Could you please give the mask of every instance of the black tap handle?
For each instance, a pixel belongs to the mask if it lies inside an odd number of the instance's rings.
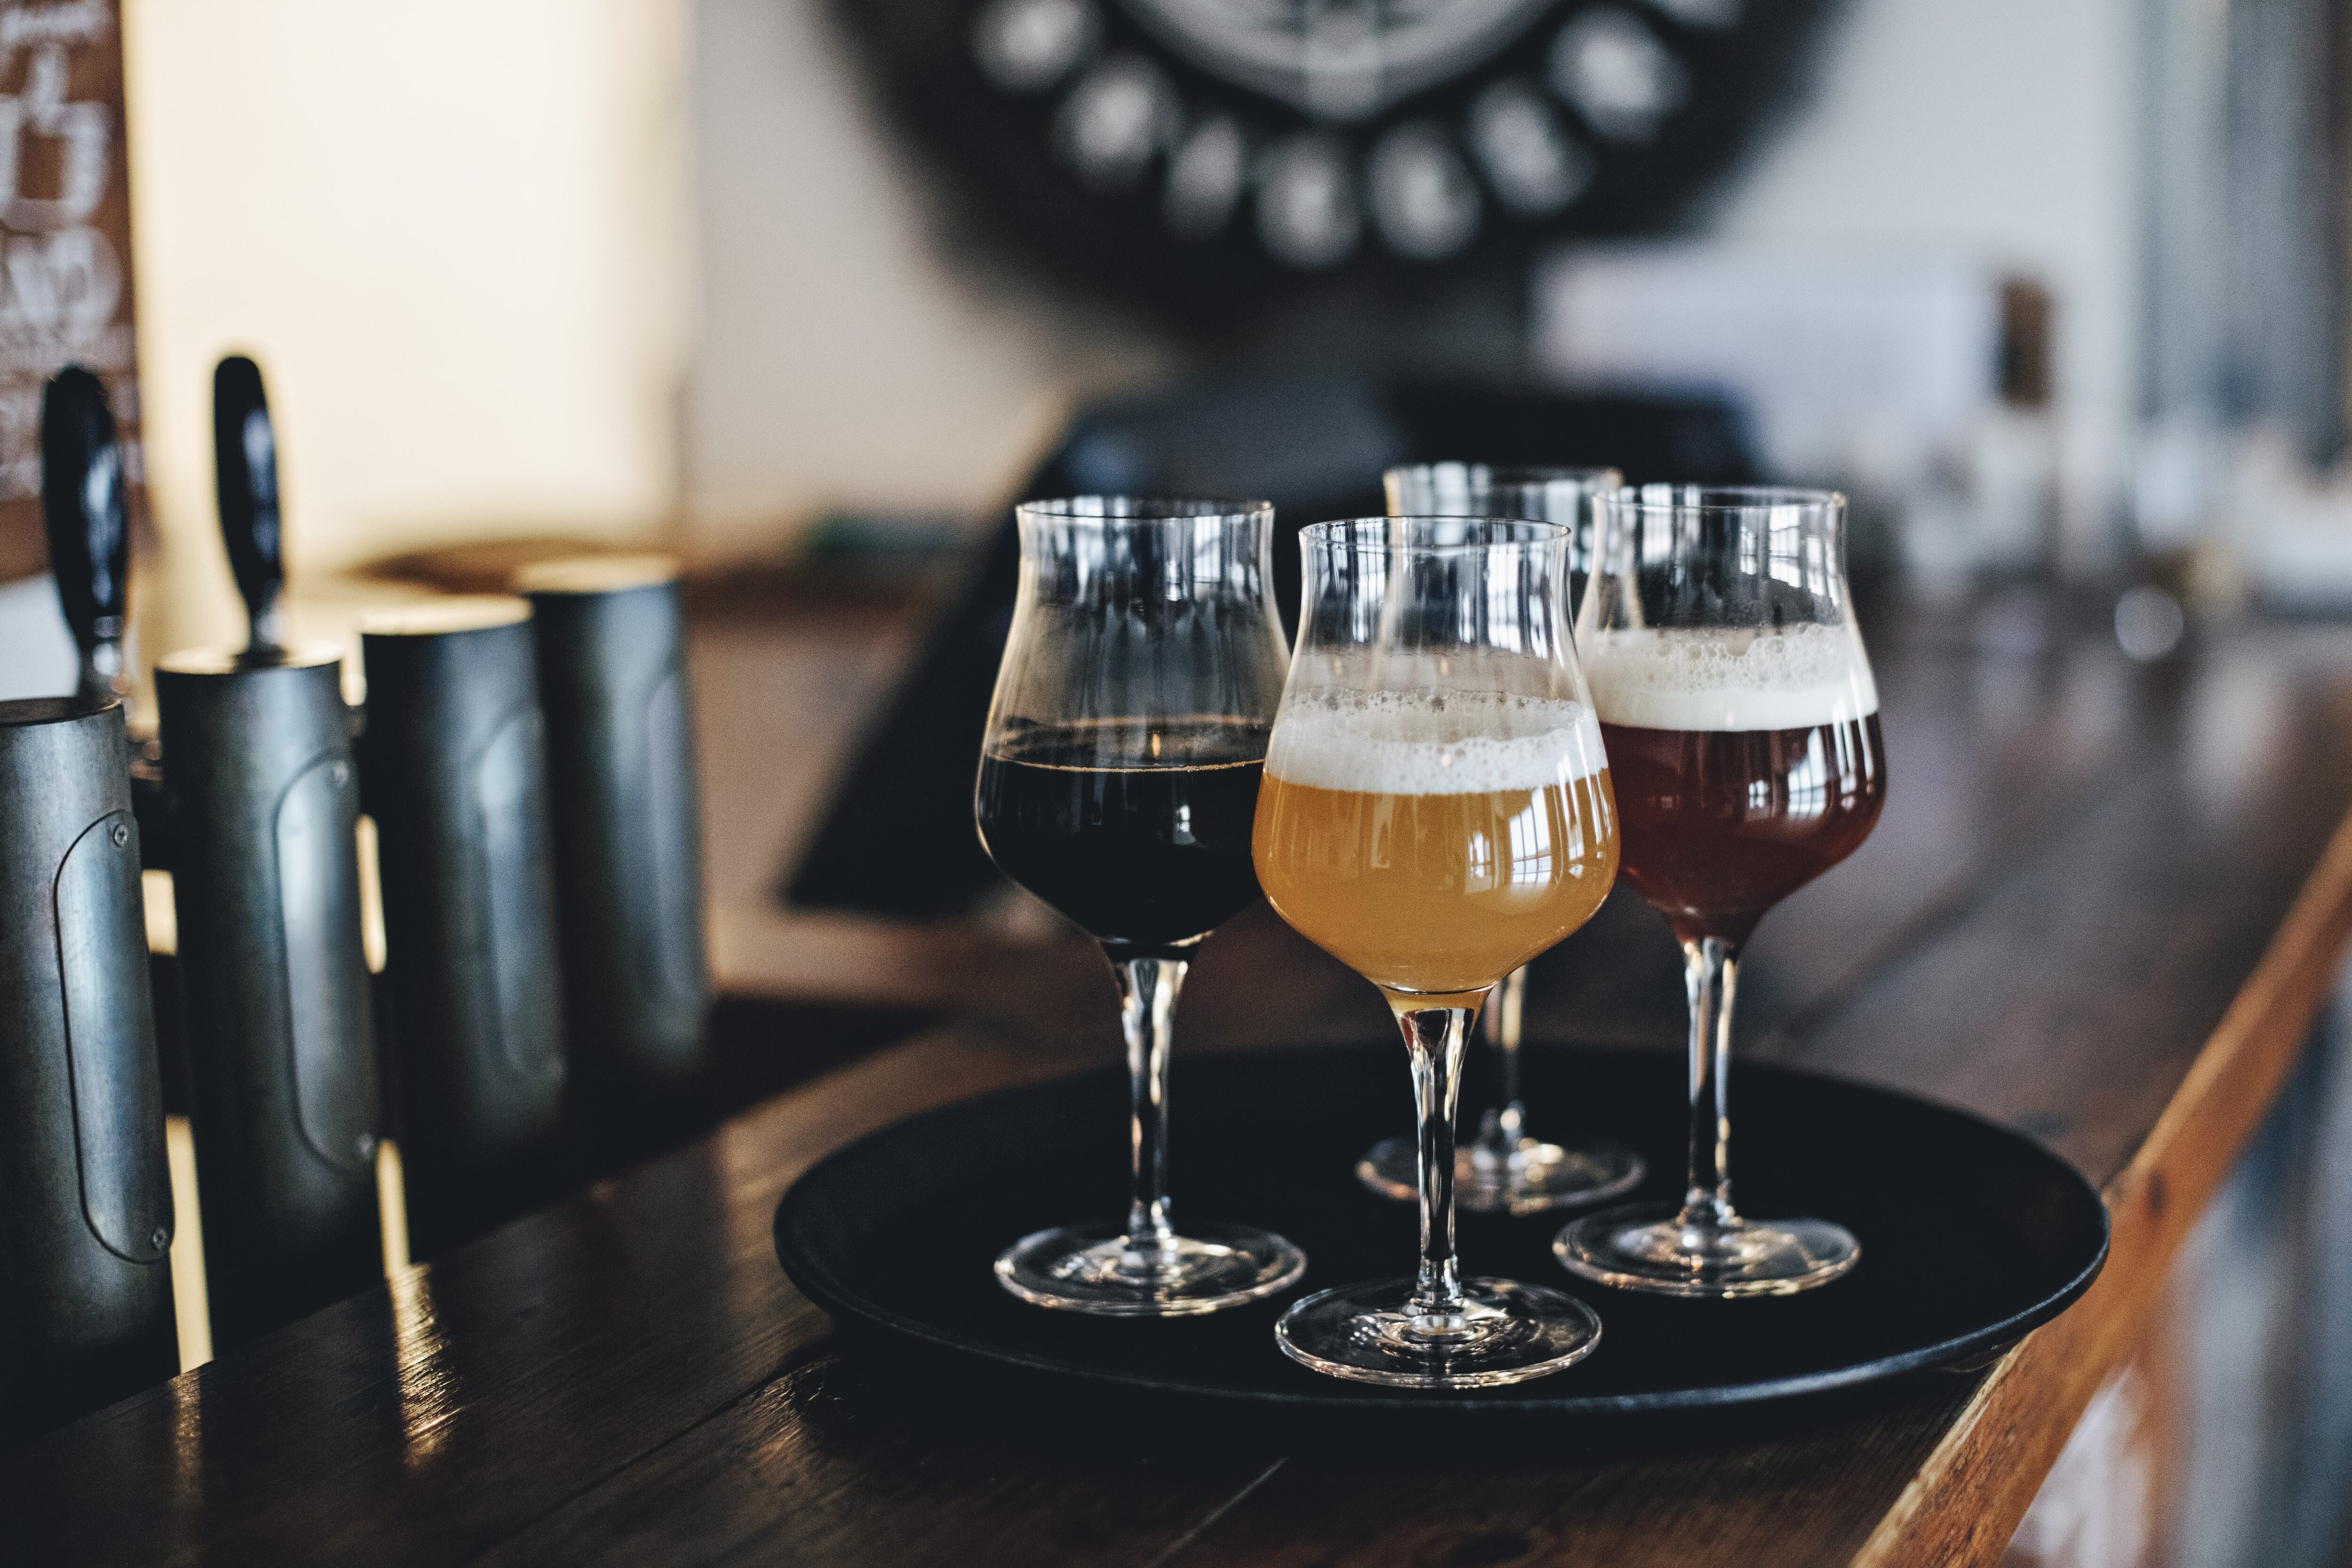
[[[278,601],[284,580],[280,509],[274,433],[260,369],[251,358],[235,354],[219,361],[214,376],[214,426],[217,507],[231,569],[250,616],[249,652],[276,650],[281,641]]]
[[[118,700],[122,694],[121,645],[127,604],[128,526],[121,456],[107,394],[98,377],[78,364],[68,364],[47,382],[44,393],[41,432],[42,501],[52,567],[64,613],[81,653],[80,696],[92,700]]]

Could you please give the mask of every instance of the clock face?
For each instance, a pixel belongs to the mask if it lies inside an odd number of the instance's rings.
[[[1411,276],[1526,249],[1557,235],[1645,233],[1667,226],[1738,151],[1754,123],[1790,93],[1801,49],[1823,0],[836,0],[836,15],[867,50],[884,92],[987,226],[1076,282],[1195,322],[1364,273]]]
[[[1554,7],[1555,0],[1124,0],[1124,7],[1142,26],[1200,68],[1235,86],[1251,89],[1317,118],[1357,121],[1375,116],[1403,100],[1481,62]]]

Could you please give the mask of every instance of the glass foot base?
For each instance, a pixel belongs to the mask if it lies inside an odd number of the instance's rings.
[[[1464,1147],[1457,1151],[1455,1200],[1458,1208],[1471,1212],[1523,1215],[1609,1201],[1637,1188],[1646,1174],[1645,1162],[1631,1151],[1611,1143],[1571,1150],[1534,1140],[1524,1140],[1510,1160],[1498,1160],[1483,1143]],[[1377,1142],[1356,1164],[1356,1174],[1364,1186],[1381,1195],[1406,1203],[1418,1200],[1416,1140],[1402,1135]]]
[[[1620,1289],[1695,1298],[1735,1298],[1796,1293],[1825,1284],[1849,1272],[1860,1258],[1861,1246],[1852,1234],[1835,1224],[1812,1218],[1759,1222],[1737,1218],[1728,1225],[1683,1225],[1678,1208],[1662,1205],[1612,1210],[1576,1221],[1562,1228],[1553,1244],[1555,1254],[1569,1271]]]
[[[1600,1342],[1601,1321],[1583,1302],[1555,1289],[1490,1278],[1465,1281],[1465,1309],[1458,1314],[1422,1316],[1410,1310],[1412,1281],[1401,1279],[1362,1282],[1303,1298],[1284,1313],[1276,1329],[1278,1345],[1292,1360],[1335,1377],[1391,1386],[1455,1389],[1512,1384],[1555,1373],[1586,1357]]]
[[[1294,1284],[1305,1272],[1306,1255],[1278,1234],[1236,1226],[1209,1224],[1162,1247],[1134,1244],[1115,1222],[1055,1227],[1023,1237],[997,1258],[993,1270],[1007,1291],[1038,1306],[1107,1316],[1168,1317],[1205,1314],[1261,1299]]]

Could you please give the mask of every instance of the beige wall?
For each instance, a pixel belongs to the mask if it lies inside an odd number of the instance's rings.
[[[137,270],[149,477],[164,549],[165,623],[149,625],[150,649],[222,635],[230,619],[227,577],[213,532],[209,373],[223,352],[249,350],[264,363],[281,438],[290,560],[298,576],[385,552],[478,532],[561,527],[599,536],[646,536],[673,511],[677,469],[675,405],[683,368],[689,282],[684,73],[688,0],[406,0],[395,6],[320,0],[124,0]]]
[[[264,363],[280,430],[292,566],[299,578],[393,551],[481,534],[565,530],[604,538],[664,536],[702,556],[757,552],[828,506],[970,512],[1003,496],[1079,395],[1155,374],[1169,358],[1142,333],[949,254],[922,186],[866,104],[815,0],[412,0],[394,7],[319,0],[124,0],[148,468],[165,555],[142,610],[148,651],[228,636],[236,618],[210,498],[209,373],[222,353],[246,349]]]
[[[887,132],[825,17],[824,0],[698,0],[693,92],[699,224],[698,311],[683,435],[685,493],[697,550],[722,555],[755,548],[829,505],[970,512],[1003,498],[1080,395],[1156,375],[1172,357],[1141,331],[955,253],[922,174]]]

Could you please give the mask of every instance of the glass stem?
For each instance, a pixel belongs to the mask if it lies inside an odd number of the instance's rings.
[[[1523,965],[1506,977],[1487,1006],[1485,1018],[1486,1038],[1497,1056],[1499,1087],[1497,1110],[1482,1123],[1480,1140],[1486,1156],[1505,1163],[1517,1152],[1525,1138],[1526,1111],[1522,1096],[1520,1070],[1521,1026],[1528,971]]]
[[[1728,1164],[1729,1128],[1727,1083],[1738,957],[1738,947],[1715,937],[1684,942],[1689,1009],[1688,1081],[1690,1121],[1688,1184],[1678,1223],[1685,1227],[1720,1228],[1736,1224]]]
[[[1418,1181],[1422,1249],[1411,1306],[1417,1315],[1457,1316],[1465,1306],[1454,1243],[1455,1120],[1465,1047],[1477,1007],[1399,1007],[1397,1014],[1409,1053],[1418,1126]]]
[[[1190,965],[1185,960],[1163,958],[1114,958],[1113,967],[1120,995],[1122,1025],[1130,1075],[1131,1200],[1127,1227],[1128,1241],[1138,1249],[1166,1250],[1175,1239],[1167,1177],[1168,1068],[1176,1003]]]

